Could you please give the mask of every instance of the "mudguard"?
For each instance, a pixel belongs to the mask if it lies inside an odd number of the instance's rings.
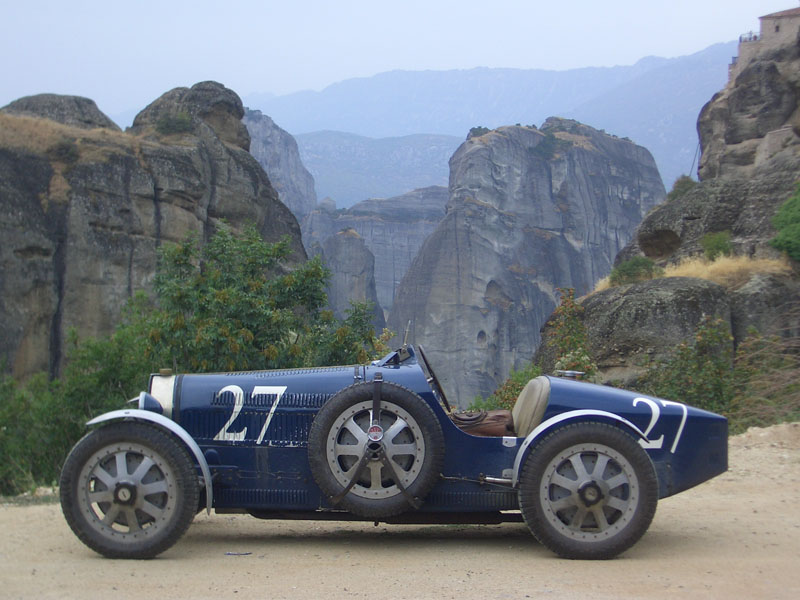
[[[89,426],[118,419],[129,419],[146,421],[157,424],[178,437],[187,446],[194,456],[202,472],[206,493],[206,511],[210,514],[213,501],[213,494],[211,474],[206,460],[200,448],[193,438],[178,424],[164,416],[147,410],[135,409],[122,409],[103,414],[87,422]]]

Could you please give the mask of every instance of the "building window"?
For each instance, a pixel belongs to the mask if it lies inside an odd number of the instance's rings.
[[[780,24],[776,24],[775,27],[775,33],[778,33],[780,30]]]

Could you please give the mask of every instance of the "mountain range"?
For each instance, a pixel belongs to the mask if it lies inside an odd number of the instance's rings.
[[[253,95],[244,97],[245,104],[271,116],[279,125],[297,137],[303,161],[317,180],[319,197],[331,196],[343,207],[370,196],[387,196],[448,180],[447,157],[427,163],[427,168],[439,172],[438,178],[411,176],[406,185],[397,187],[397,169],[406,167],[402,160],[388,164],[379,160],[379,153],[367,152],[365,156],[375,158],[366,170],[356,154],[348,158],[348,146],[360,153],[373,142],[362,140],[355,145],[353,135],[369,138],[401,138],[393,143],[416,158],[429,140],[414,134],[432,134],[465,138],[471,127],[482,126],[490,128],[512,124],[538,125],[551,116],[571,117],[615,135],[631,139],[651,150],[667,188],[681,174],[693,171],[697,146],[696,117],[704,103],[726,83],[728,62],[736,53],[736,42],[717,44],[691,55],[674,58],[647,57],[630,66],[592,67],[563,71],[487,68],[441,71],[393,71],[339,82],[319,91],[306,91],[280,96]],[[368,187],[354,197],[347,192],[365,169],[375,181],[387,181],[386,188]],[[332,157],[315,151],[322,140],[327,145],[340,147]],[[330,173],[339,173],[341,178],[328,184]]]

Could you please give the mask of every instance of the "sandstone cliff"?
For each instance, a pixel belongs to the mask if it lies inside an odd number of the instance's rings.
[[[359,234],[354,229],[345,229],[327,238],[321,245],[316,244],[312,250],[314,254],[319,253],[324,263],[331,270],[331,277],[327,287],[328,303],[336,318],[343,319],[347,316],[347,312],[351,307],[351,302],[370,302],[373,306],[373,315],[372,324],[378,336],[385,326],[385,318],[377,298],[375,276],[375,261],[374,257]]]
[[[760,53],[752,52],[732,70],[733,78],[703,108],[697,121],[702,151],[699,172],[701,182],[684,194],[675,196],[649,213],[638,228],[630,244],[617,256],[617,263],[643,254],[664,266],[703,253],[701,239],[708,233],[730,231],[732,251],[737,255],[776,258],[780,254],[768,244],[775,234],[772,218],[800,181],[800,120],[800,46],[795,42]],[[738,346],[752,326],[765,334],[800,335],[800,284],[796,275],[755,272],[747,279],[725,287],[701,279],[665,278],[607,290],[582,299],[592,352],[604,378],[634,383],[647,359],[661,357],[679,342],[691,341],[703,314],[721,318],[730,326],[732,346]],[[536,357],[547,367],[552,366],[554,357],[544,346]]]
[[[266,172],[281,201],[289,208],[299,221],[312,211],[317,203],[314,180],[312,176],[301,161],[297,143],[291,135],[276,125],[270,117],[256,110],[245,109],[243,121],[251,138],[250,151]]]
[[[412,320],[410,340],[425,345],[449,397],[463,407],[477,394],[489,394],[511,371],[531,359],[540,339],[539,329],[556,304],[556,286],[575,287],[580,294],[589,290],[597,279],[607,274],[616,255],[647,211],[665,198],[663,186],[651,155],[643,148],[572,121],[550,118],[541,129],[508,126],[467,140],[450,159],[450,198],[446,216],[421,249],[399,287],[389,321],[390,328],[401,332],[408,320]]]
[[[297,221],[279,200],[264,171],[248,152],[249,137],[241,119],[245,111],[237,95],[218,83],[206,82],[168,92],[137,115],[132,129],[123,134],[89,99],[45,95],[23,98],[0,110],[0,266],[0,356],[18,377],[42,369],[56,375],[64,358],[66,333],[73,326],[81,337],[108,334],[119,319],[121,306],[136,290],[149,288],[155,268],[156,248],[165,241],[180,241],[191,232],[206,240],[221,218],[236,226],[253,221],[268,241],[290,235],[295,259],[305,258]]]
[[[307,249],[317,243],[324,244],[326,240],[341,230],[351,229],[359,235],[374,256],[375,264],[375,281],[378,303],[386,312],[392,307],[397,287],[424,241],[444,217],[448,195],[447,188],[434,186],[415,190],[397,197],[365,200],[345,210],[337,211],[335,205],[329,202],[323,203],[302,222],[303,241]]]

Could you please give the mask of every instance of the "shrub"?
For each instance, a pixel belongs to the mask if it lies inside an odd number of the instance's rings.
[[[574,289],[570,288],[556,290],[561,294],[559,306],[555,309],[552,318],[552,325],[549,333],[546,342],[554,351],[556,356],[555,369],[560,370],[567,370],[584,372],[584,379],[591,380],[597,375],[597,367],[588,350],[588,335],[582,319],[583,307],[577,303],[574,297]]]
[[[490,132],[490,129],[482,126],[477,126],[471,128],[468,135],[468,139],[475,137],[479,137],[486,134]]]
[[[731,235],[730,231],[721,231],[723,232],[709,233],[705,234],[701,239],[701,245],[704,251],[705,256],[709,261],[713,261],[722,256],[729,256],[732,254]]]
[[[733,373],[733,354],[732,337],[727,323],[719,318],[705,317],[698,326],[693,343],[680,343],[667,358],[653,362],[639,383],[641,391],[663,398],[680,401],[704,409],[724,414],[728,413],[735,389]]]
[[[507,380],[497,388],[493,394],[484,399],[479,396],[474,399],[468,410],[512,409],[517,398],[524,387],[530,380],[541,375],[541,369],[533,363],[530,363],[519,370],[512,370]]]
[[[613,268],[609,277],[609,285],[614,286],[624,285],[651,279],[661,276],[664,270],[659,267],[649,258],[641,256],[637,256],[621,263]]]
[[[310,260],[290,271],[280,262],[289,253],[288,243],[266,244],[252,226],[239,236],[223,226],[201,250],[192,239],[176,245],[164,245],[159,259],[153,300],[140,293],[127,304],[122,321],[109,338],[80,340],[70,332],[67,360],[61,379],[50,381],[41,373],[23,385],[4,375],[0,381],[0,494],[14,494],[31,488],[34,484],[55,482],[66,454],[85,429],[87,418],[122,406],[146,386],[149,375],[160,367],[171,366],[176,372],[241,370],[365,362],[384,349],[390,332],[375,340],[371,322],[371,308],[366,304],[353,304],[345,320],[337,320],[325,309],[327,272],[318,260]]]
[[[676,179],[671,190],[667,195],[667,201],[673,201],[678,200],[684,196],[698,185],[698,182],[687,175],[682,175]]]
[[[192,120],[190,115],[185,112],[179,112],[177,113],[164,115],[158,119],[155,126],[157,131],[162,134],[166,135],[190,132],[192,129]]]
[[[773,219],[773,224],[777,231],[777,235],[769,242],[773,247],[779,250],[786,252],[789,257],[796,261],[800,261],[800,183],[794,194],[784,202]]]

